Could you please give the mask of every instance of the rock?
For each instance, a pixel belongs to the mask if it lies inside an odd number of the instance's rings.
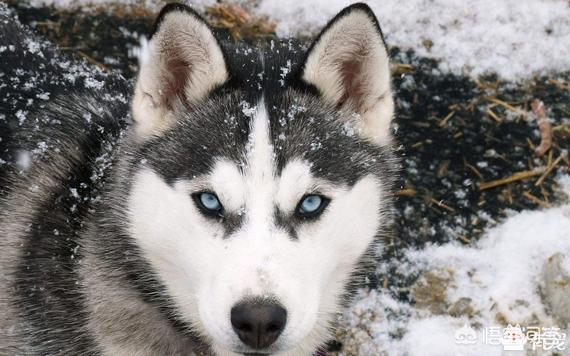
[[[454,317],[466,316],[471,317],[475,314],[474,309],[472,305],[472,298],[462,297],[450,306],[448,310],[448,314]]]
[[[541,293],[543,301],[550,314],[559,324],[558,326],[562,328],[568,328],[570,323],[570,271],[565,268],[564,263],[564,258],[570,258],[570,256],[564,256],[560,252],[548,258],[543,267],[542,277],[543,283],[541,287]]]
[[[453,270],[447,269],[435,269],[424,273],[418,279],[411,288],[411,294],[415,302],[416,307],[429,310],[431,313],[439,315],[446,313],[448,308],[447,297],[447,291],[452,285],[454,273]]]

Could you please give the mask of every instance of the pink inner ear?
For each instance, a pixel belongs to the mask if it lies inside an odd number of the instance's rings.
[[[166,57],[164,68],[161,74],[159,87],[161,91],[159,94],[161,104],[168,109],[172,109],[173,105],[177,102],[186,102],[186,94],[185,89],[190,77],[191,65],[189,61],[182,58],[175,53],[169,53]]]
[[[368,55],[368,50],[362,47],[361,47],[357,53],[351,54],[350,59],[342,62],[340,68],[343,92],[342,96],[339,102],[338,106],[350,106],[357,112],[361,113],[366,110],[365,106],[366,84],[367,79],[363,77],[364,73],[363,63]]]

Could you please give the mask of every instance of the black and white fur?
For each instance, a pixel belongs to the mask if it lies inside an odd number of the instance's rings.
[[[392,195],[395,167],[390,131],[393,107],[387,51],[376,17],[365,4],[353,4],[335,17],[310,46],[291,40],[272,41],[253,47],[220,39],[191,8],[170,4],[160,12],[147,48],[141,53],[140,70],[131,103],[114,99],[128,93],[128,85],[120,78],[106,78],[102,89],[79,90],[72,86],[35,108],[35,115],[7,137],[9,155],[31,154],[31,163],[14,167],[5,180],[0,198],[0,312],[0,354],[51,355],[230,355],[245,354],[312,355],[330,338],[336,319],[354,288],[382,250],[382,238],[390,231]],[[231,308],[243,302],[277,303],[288,313],[284,329],[274,343],[257,350],[241,341],[230,322]],[[7,16],[0,23],[0,46],[17,46],[2,59],[9,72],[31,65],[55,68],[53,50],[34,61],[24,60],[23,29]],[[319,193],[331,201],[317,219],[303,219],[295,211],[303,196]],[[193,197],[203,191],[216,193],[224,207],[223,217],[213,218],[204,214]],[[9,121],[14,115],[5,102],[1,105]],[[38,141],[49,148],[36,152]]]

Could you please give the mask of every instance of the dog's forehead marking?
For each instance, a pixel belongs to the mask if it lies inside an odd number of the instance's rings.
[[[240,104],[243,114],[249,118],[249,130],[242,163],[237,163],[231,160],[221,159],[217,161],[210,175],[211,186],[216,191],[227,210],[244,218],[238,229],[227,230],[226,236],[230,237],[234,233],[245,229],[250,235],[263,236],[267,237],[281,227],[276,216],[277,211],[287,214],[295,209],[299,199],[317,183],[312,174],[310,163],[300,158],[291,158],[280,171],[277,167],[276,148],[272,140],[271,123],[266,104],[262,97],[255,107],[243,100]]]
[[[251,117],[251,125],[249,141],[247,147],[246,187],[247,195],[246,207],[249,220],[254,226],[259,224],[259,227],[268,224],[271,214],[276,183],[274,173],[275,173],[274,166],[274,152],[270,137],[269,116],[262,96],[255,110],[248,110],[244,107],[244,112]]]
[[[273,177],[273,167],[274,155],[273,146],[270,141],[269,120],[263,97],[261,100],[255,108],[255,111],[244,108],[244,113],[251,117],[251,127],[249,140],[247,148],[248,171],[251,178],[260,182],[269,177]]]

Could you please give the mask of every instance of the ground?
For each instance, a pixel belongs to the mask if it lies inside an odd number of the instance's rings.
[[[495,7],[484,1],[463,2],[413,0],[399,7],[394,1],[371,2],[383,27],[390,50],[397,109],[395,131],[402,160],[402,179],[396,205],[397,221],[394,237],[369,286],[361,290],[354,306],[340,318],[343,326],[331,348],[343,355],[410,355],[501,354],[502,347],[484,344],[483,335],[493,326],[519,325],[568,328],[570,291],[570,205],[566,202],[570,189],[568,148],[570,135],[570,2],[550,0],[520,2],[505,0]],[[71,55],[81,58],[105,72],[117,72],[131,80],[136,73],[136,52],[141,36],[145,35],[160,4],[156,2],[70,1],[7,1],[24,23]],[[323,3],[311,0],[300,4],[263,0],[226,3],[200,1],[192,4],[223,31],[250,40],[289,35],[309,37],[346,2]],[[535,151],[542,138],[539,118],[530,106],[536,100],[543,103],[552,134],[552,147],[541,156]],[[456,332],[463,326],[478,333],[476,345],[457,345]],[[570,347],[557,352],[570,353]]]

